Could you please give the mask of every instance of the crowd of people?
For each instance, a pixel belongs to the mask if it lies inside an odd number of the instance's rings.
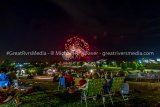
[[[157,80],[158,79],[159,81],[160,77],[160,72],[146,71],[147,72],[142,71],[140,72],[127,72],[126,75],[128,78],[141,79],[146,79],[153,80]]]
[[[15,87],[16,88],[18,84],[17,83],[17,79],[16,70],[15,72],[14,68],[9,68],[11,69],[5,68],[4,68],[0,70],[0,81],[4,81],[8,84],[1,84],[5,86],[1,86],[3,87],[9,87],[14,85]]]
[[[74,77],[80,78],[83,77],[90,79],[95,78],[100,78],[111,79],[114,75],[119,76],[125,76],[126,75],[125,72],[121,71],[100,71],[96,72],[98,71],[90,72],[91,71],[85,72],[81,72],[72,70],[68,70],[64,71],[65,70],[61,70],[53,74],[53,81],[58,81],[58,78],[62,76],[63,75],[67,75],[69,72],[72,77],[74,73]]]
[[[18,86],[18,82],[16,73],[14,69],[15,68],[9,68],[11,69],[7,68],[2,68],[4,69],[0,69],[0,103],[1,103],[6,99],[9,97],[13,96],[15,95],[18,88],[19,88]],[[15,97],[17,105],[21,104],[20,103],[18,96],[16,96],[16,99]]]
[[[88,84],[91,79],[101,79],[102,81],[103,89],[104,93],[108,93],[112,86],[112,84],[114,77],[124,77],[128,78],[129,76],[132,78],[139,78],[144,79],[142,78],[151,79],[159,79],[160,77],[160,73],[151,71],[152,72],[143,72],[145,71],[137,72],[132,72],[114,71],[104,71],[93,70],[91,71],[89,70],[85,72],[76,71],[72,70],[69,70],[65,69],[67,70],[62,70],[58,71],[53,74],[53,81],[59,82],[60,80],[64,82],[64,83],[61,84],[64,85],[68,91],[70,93],[74,93],[77,91],[87,90],[88,88]],[[0,102],[2,102],[9,96],[14,96],[15,93],[19,90],[18,77],[17,73],[14,68],[3,68],[1,69],[0,70]],[[129,92],[129,85],[125,79],[120,92],[123,93],[128,94]],[[18,97],[16,98],[17,104],[20,104]],[[76,79],[79,78],[77,83]],[[29,76],[27,77],[31,76],[33,75],[27,75]],[[26,78],[28,79],[30,78]],[[136,76],[133,76],[134,75]]]
[[[127,75],[125,74],[129,74],[122,71],[112,71],[114,72],[106,71],[96,71],[96,70],[93,72],[87,71],[89,72],[78,72],[71,70],[67,70],[65,71],[60,71],[53,74],[53,81],[57,81],[61,80],[64,81],[63,85],[68,88],[69,93],[73,93],[78,90],[86,90],[88,88],[88,84],[89,80],[94,79],[98,79],[98,78],[102,79],[103,89],[105,93],[108,93],[108,89],[109,91],[112,85],[112,82],[113,78],[119,76],[123,77]],[[18,83],[17,73],[15,72],[14,68],[9,68],[11,69],[5,68],[0,70],[0,82],[2,81],[6,81],[7,84],[5,84],[1,85],[0,92],[3,93],[11,94],[13,92],[15,93],[18,89],[19,88]],[[124,84],[122,89],[127,90],[125,93],[127,93],[129,92],[129,87],[128,83],[125,81],[124,80]],[[75,85],[75,78],[82,78],[77,82],[79,83]],[[3,94],[2,96],[1,94],[1,100],[2,98]]]
[[[61,72],[59,79],[59,80],[64,81],[66,82],[62,84],[66,86],[64,87],[67,87],[69,91],[69,93],[71,88],[72,90],[71,94],[72,93],[73,93],[77,90],[87,90],[88,86],[88,84],[89,80],[94,79],[102,79],[103,89],[105,93],[109,93],[108,92],[110,89],[112,85],[113,78],[116,77],[120,77],[118,76],[124,77],[125,75],[126,74],[122,71],[116,72],[90,72],[81,73],[81,79],[77,82],[79,83],[75,85],[74,77],[72,75],[73,70],[72,72],[70,71],[66,71],[68,72]],[[129,86],[127,82],[126,81],[125,79],[123,89],[125,89],[125,93],[128,93],[129,91]],[[77,77],[79,77],[78,75]]]

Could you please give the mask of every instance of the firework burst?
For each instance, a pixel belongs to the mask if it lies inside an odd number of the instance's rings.
[[[89,45],[84,39],[77,37],[79,36],[75,36],[73,37],[68,39],[66,43],[65,44],[65,49],[66,51],[71,53],[72,55],[72,57],[77,58],[83,57],[87,54],[86,53],[90,51]]]

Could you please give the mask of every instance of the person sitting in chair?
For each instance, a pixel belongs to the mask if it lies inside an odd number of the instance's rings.
[[[112,75],[114,76],[110,79],[109,83],[108,90],[110,90],[112,86],[113,80],[114,77],[118,77],[116,75]]]
[[[87,90],[88,88],[88,83],[90,79],[88,79],[85,84],[84,84],[77,89],[81,90]]]
[[[129,85],[126,81],[126,78],[124,81],[124,84],[122,85],[121,94],[126,94],[124,95],[129,94]]]
[[[66,88],[64,87],[66,87],[66,83],[65,78],[63,73],[62,75],[59,79],[59,83],[60,87]]]
[[[83,78],[79,81],[79,85],[80,87],[84,85],[87,81],[86,82],[85,77],[81,77]]]
[[[108,83],[106,79],[105,78],[104,76],[102,79],[103,89],[104,93],[108,93],[109,84]]]
[[[72,74],[71,76],[71,72],[67,72],[69,73],[64,76],[66,80],[66,87],[70,87],[70,86],[74,85],[74,80]]]

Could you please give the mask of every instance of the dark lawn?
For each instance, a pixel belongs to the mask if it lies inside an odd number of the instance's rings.
[[[24,82],[34,82],[35,86],[43,87],[44,89],[44,91],[35,92],[23,94],[20,97],[22,103],[20,107],[85,107],[84,103],[85,102],[81,103],[80,98],[80,94],[79,92],[75,94],[70,94],[67,92],[62,93],[62,92],[57,91],[58,83],[59,82],[46,81],[38,80],[21,80]],[[126,102],[123,101],[121,96],[119,97],[114,97],[114,107],[160,107],[160,98],[159,83],[154,84],[152,83],[144,83],[130,82],[131,90],[134,90],[134,92],[132,92],[130,96],[130,100]],[[103,107],[102,101],[100,97],[97,101],[95,101],[91,99],[88,103],[88,107]],[[108,97],[106,104],[106,107],[108,107],[112,106]],[[157,90],[154,89],[157,88]],[[158,89],[157,87],[158,85]]]

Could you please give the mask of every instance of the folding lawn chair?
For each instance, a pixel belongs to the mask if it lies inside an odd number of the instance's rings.
[[[85,102],[86,107],[88,106],[87,101],[89,99],[96,99],[97,95],[101,95],[102,93],[102,88],[103,90],[102,86],[103,88],[102,84],[102,80],[100,79],[90,79],[89,81],[88,79],[87,87],[86,85],[87,89],[82,91],[81,98],[81,103],[83,99]]]
[[[122,88],[124,81],[125,78],[123,77],[114,77],[113,80],[112,84],[110,89],[108,89],[108,93],[106,94],[104,94],[102,95],[103,99],[102,97],[103,101],[104,107],[105,105],[105,97],[109,97],[111,101],[112,105],[114,104],[112,98],[113,95],[115,95],[115,93],[120,92]],[[121,94],[124,100],[126,99],[123,93]]]

